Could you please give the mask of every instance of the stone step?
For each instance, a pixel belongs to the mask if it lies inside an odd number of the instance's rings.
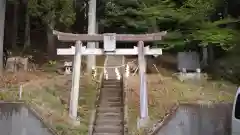
[[[101,100],[101,102],[122,102],[121,97],[119,100],[118,97],[120,96],[113,96],[109,97],[111,96],[100,96]],[[114,98],[110,98],[112,97],[113,97]],[[100,105],[100,102],[99,103]]]
[[[113,81],[109,80],[111,81],[107,80],[108,81],[105,80],[101,82],[104,84],[121,84],[121,81],[117,80],[111,80]]]
[[[97,106],[104,107],[122,107],[123,105],[121,103],[117,104],[118,103],[114,104],[106,104],[108,103],[105,104],[103,103]]]
[[[110,84],[106,85],[102,85],[102,89],[122,89],[121,85],[117,84]]]
[[[111,97],[116,99],[122,97],[120,95],[122,94],[101,94],[100,96],[101,100],[105,100],[105,102],[107,98],[108,100],[106,101],[110,101],[112,100],[108,98]]]
[[[100,95],[101,100],[104,102],[121,102],[122,101],[120,97],[121,96],[115,95],[111,94],[113,95],[109,94],[108,95],[106,94],[102,95]]]
[[[122,98],[120,97],[103,97],[105,98],[101,100],[106,101],[107,99],[107,102],[121,102],[122,100]]]
[[[106,91],[117,91],[121,92],[123,90],[120,88],[102,88],[101,90],[105,92]]]
[[[100,99],[101,97],[101,102],[98,103],[105,102],[110,102],[114,103],[118,102],[122,102],[122,98],[119,96],[102,96],[101,94]]]
[[[99,119],[103,118],[103,117],[107,119],[110,118],[119,118],[120,119],[124,116],[120,113],[114,112],[109,112],[107,113],[98,113],[97,116]]]
[[[123,127],[121,126],[107,125],[95,125],[94,129],[95,133],[121,133],[123,131]]]
[[[122,105],[122,100],[121,99],[117,99],[116,97],[116,99],[112,99],[108,97],[100,97],[102,98],[100,102],[98,103],[100,104],[104,103],[102,104],[112,104],[110,103],[115,104],[121,103]],[[103,98],[104,98],[104,99],[103,100]]]
[[[123,135],[123,133],[93,133],[93,135]]]
[[[121,84],[121,81],[104,81],[101,83],[106,84]]]
[[[104,92],[99,95],[102,97],[121,97],[123,95],[121,93],[113,92],[110,93]]]
[[[100,93],[103,94],[113,94],[117,93],[118,94],[122,94],[122,91],[114,90],[104,90]]]
[[[114,101],[116,102],[112,101],[114,102],[110,101],[109,101],[106,99],[102,100],[99,102],[99,105],[111,104],[112,105],[123,105],[123,103],[119,101]]]
[[[123,123],[122,119],[115,118],[113,119],[107,119],[103,117],[98,117],[96,120],[96,125],[122,125]]]
[[[110,97],[119,98],[117,97],[121,98],[122,97],[122,93],[116,92],[112,92],[106,93],[104,92],[99,94],[101,95],[99,96],[104,97],[105,95],[106,99],[108,97]]]
[[[101,94],[110,93],[117,93],[121,94],[122,92],[122,90],[105,90],[107,89],[103,90],[102,89]]]
[[[123,107],[99,107],[98,106],[97,111],[100,113],[113,112],[121,112],[123,109]]]
[[[118,80],[108,81],[110,80],[105,81],[107,80],[103,81],[102,82],[102,83],[107,84],[116,84],[116,83],[120,84],[122,82]]]
[[[111,81],[107,80],[108,81],[104,80],[106,81],[102,81],[102,83],[107,84],[116,84],[116,83],[120,84],[121,82],[122,81],[116,80],[112,80],[114,81],[109,80]]]
[[[97,115],[98,117],[98,119],[103,120],[101,119],[111,120],[116,121],[114,120],[119,120],[123,119],[123,116],[109,116],[111,115],[107,116],[101,115]],[[116,124],[114,125],[119,125],[117,124]]]
[[[113,81],[117,79],[115,79],[109,79],[106,81]]]

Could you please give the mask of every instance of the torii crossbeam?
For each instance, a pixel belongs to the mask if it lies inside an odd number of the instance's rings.
[[[74,61],[72,86],[71,93],[71,98],[69,112],[69,116],[75,120],[77,119],[78,96],[79,92],[80,73],[81,65],[81,55],[138,55],[139,70],[140,82],[140,123],[148,118],[148,100],[147,96],[146,77],[146,68],[145,55],[162,55],[162,49],[160,48],[150,49],[149,46],[144,47],[144,41],[150,42],[160,40],[166,35],[166,32],[162,32],[150,34],[121,34],[109,33],[92,35],[84,34],[79,34],[65,33],[57,31],[53,31],[53,34],[57,36],[59,41],[72,42],[76,42],[75,47],[67,48],[68,49],[58,48],[57,51],[57,55],[75,55]],[[116,41],[129,42],[138,42],[138,46],[131,49],[116,49]],[[94,48],[89,48],[83,47],[81,41],[92,42],[104,42],[104,49]]]

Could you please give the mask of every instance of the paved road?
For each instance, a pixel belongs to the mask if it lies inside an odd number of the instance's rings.
[[[214,105],[213,107],[201,106],[193,106],[185,105],[180,107],[177,111],[175,115],[173,115],[172,119],[167,122],[166,123],[155,135],[230,135],[231,129],[230,130],[231,120],[231,115],[232,105],[229,105],[225,104],[223,105]]]
[[[0,134],[3,135],[53,135],[43,124],[41,121],[42,120],[37,119],[33,113],[27,108],[21,104],[13,103],[1,103],[0,106]]]

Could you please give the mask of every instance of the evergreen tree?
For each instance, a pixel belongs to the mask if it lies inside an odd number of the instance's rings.
[[[201,45],[215,44],[223,47],[221,48],[227,49],[232,48],[232,46],[236,44],[239,33],[234,29],[233,29],[238,22],[238,20],[232,18],[228,15],[222,16],[222,11],[217,10],[220,6],[226,5],[226,1],[210,0],[186,0],[182,1],[172,0],[122,0],[120,1],[114,0],[104,2],[106,7],[104,15],[101,21],[106,27],[110,27],[112,31],[111,32],[117,31],[127,33],[146,33],[151,29],[157,29],[158,31],[167,30],[168,34],[165,38],[165,40],[157,43],[167,46],[165,47],[183,46],[192,42],[197,42]],[[231,23],[232,28],[228,27]],[[150,30],[151,31],[156,31],[156,30]]]

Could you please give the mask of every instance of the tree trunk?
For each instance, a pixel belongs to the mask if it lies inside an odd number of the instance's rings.
[[[208,67],[208,48],[207,47],[203,47],[202,50],[202,66],[204,69],[207,65]]]
[[[19,4],[16,0],[14,3],[14,13],[13,20],[12,35],[12,48],[15,49],[16,49],[17,45],[16,47],[17,42],[18,30],[18,13],[19,9],[18,11],[19,7]]]
[[[0,75],[2,75],[3,71],[3,50],[4,34],[5,18],[6,0],[1,0],[0,3]]]
[[[28,4],[26,0],[24,4],[25,4],[26,11],[25,9],[25,28],[24,33],[25,31],[24,36],[24,47],[22,52],[24,53],[25,50],[27,50],[25,49],[29,47],[31,43],[30,32],[30,19],[28,11],[28,5],[26,4]]]
[[[50,59],[55,59],[56,55],[55,39],[55,38],[52,32],[52,31],[54,27],[54,23],[55,24],[53,20],[52,23],[48,26],[47,27],[47,49],[48,55]]]
[[[208,57],[209,55],[208,60],[208,64],[211,65],[214,61],[214,51],[212,43],[211,45],[209,45],[207,46],[208,50]]]
[[[30,35],[30,19],[28,13],[26,14],[25,25],[25,35],[24,46],[29,47],[31,42]]]

